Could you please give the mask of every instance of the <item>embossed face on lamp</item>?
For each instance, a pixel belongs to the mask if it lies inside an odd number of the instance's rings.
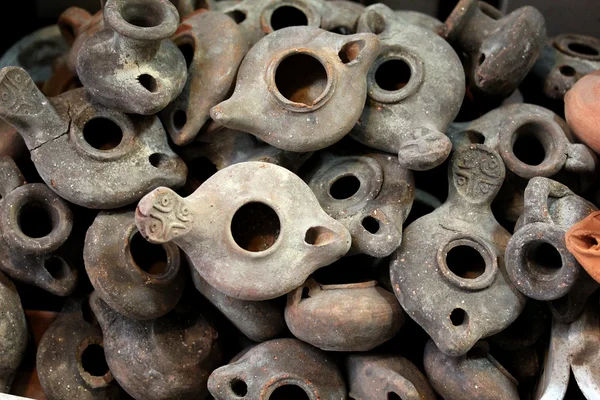
[[[402,245],[392,256],[390,267],[391,282],[396,296],[405,310],[431,337],[442,352],[451,356],[462,356],[481,338],[495,334],[508,326],[519,315],[525,304],[525,297],[519,293],[505,277],[503,254],[511,235],[498,224],[491,211],[490,205],[501,186],[505,175],[504,166],[500,157],[496,152],[482,145],[471,145],[459,148],[451,159],[448,172],[449,188],[448,200],[434,211],[416,220],[405,229]]]

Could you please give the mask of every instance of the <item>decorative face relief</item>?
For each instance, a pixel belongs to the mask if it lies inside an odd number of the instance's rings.
[[[44,334],[38,346],[36,367],[40,381],[45,393],[49,398],[58,399],[75,398],[84,400],[119,399],[123,394],[121,389],[113,377],[105,358],[102,332],[98,326],[93,315],[88,315],[87,306],[88,298],[70,298],[59,316]]]
[[[180,268],[180,252],[175,244],[155,245],[146,242],[136,228],[133,211],[121,211],[117,212],[101,212],[87,232],[84,249],[84,258],[87,274],[98,295],[112,308],[128,318],[143,320],[154,319],[164,315],[173,309],[181,297],[184,287],[184,275]]]
[[[24,312],[21,303],[19,295],[13,283],[4,275],[0,272],[0,312],[2,316],[0,323],[0,393],[9,393],[14,376],[21,363],[28,344],[28,330]]]
[[[369,351],[395,336],[403,325],[406,316],[396,300],[393,294],[378,286],[376,281],[337,285],[322,285],[310,277],[303,285],[289,294],[285,314],[287,325],[294,336],[325,351]]]
[[[161,118],[174,143],[181,146],[188,144],[193,141],[200,130],[210,118],[210,109],[227,98],[234,86],[238,68],[248,49],[239,27],[230,17],[217,12],[204,11],[198,13],[194,13],[184,20],[172,39],[184,55],[188,66],[188,80],[182,93],[161,112]]]
[[[161,185],[176,188],[184,185],[187,169],[183,161],[172,152],[167,143],[164,130],[158,118],[126,115],[89,101],[83,89],[73,90],[50,100],[46,99],[23,70],[8,66],[0,72],[0,86],[5,88],[5,102],[0,92],[0,116],[19,130],[31,152],[31,156],[38,172],[51,189],[70,202],[86,207],[108,209],[125,206],[137,200],[150,190]],[[16,98],[28,99],[26,103],[19,103]],[[18,87],[25,92],[17,91]],[[19,86],[13,82],[21,82]]]
[[[429,381],[438,394],[447,400],[458,400],[468,398],[475,398],[485,400],[493,400],[497,399],[516,400],[520,398],[517,388],[518,382],[491,355],[485,342],[480,342],[468,353],[459,357],[452,357],[445,354],[436,347],[434,341],[429,341],[425,347],[424,362],[425,371]]]
[[[380,400],[386,393],[388,399],[405,399],[436,400],[436,395],[426,378],[414,364],[402,357],[375,355],[350,355],[345,362],[348,373],[349,395],[352,398],[368,400]]]
[[[2,197],[0,204],[0,269],[14,279],[39,287],[59,296],[66,296],[72,293],[76,286],[78,273],[69,240],[73,224],[73,216],[67,204],[44,184],[26,184],[17,166],[9,157],[0,158],[0,193]]]
[[[451,144],[445,134],[448,127],[458,113],[463,100],[465,87],[464,72],[459,58],[450,45],[431,30],[410,23],[385,5],[377,4],[367,8],[359,20],[358,31],[377,34],[383,49],[367,75],[368,91],[367,101],[357,126],[350,134],[353,138],[370,147],[398,154],[400,164],[407,169],[426,170],[436,167],[446,160],[451,150]]]
[[[565,186],[549,179],[540,177],[531,179],[525,191],[525,208],[506,250],[506,262],[508,275],[517,288],[527,296],[539,300],[551,301],[549,304],[554,317],[563,322],[572,322],[581,312],[589,296],[597,289],[598,285],[582,268],[567,248],[565,238],[568,229],[584,217],[597,210],[593,204],[576,195]]]
[[[550,40],[543,49],[526,82],[531,84],[531,89],[535,90],[538,95],[540,90],[548,100],[562,101],[569,90],[585,75],[600,69],[600,40],[593,37],[577,34],[562,34]]]
[[[465,123],[456,123],[451,126],[448,134],[455,148],[469,144],[481,143],[495,150],[500,154],[509,174],[500,194],[501,214],[509,220],[514,221],[522,214],[522,202],[523,192],[529,179],[540,176],[556,179],[568,185],[577,191],[586,191],[595,179],[598,161],[596,155],[584,145],[573,142],[571,132],[566,122],[551,111],[539,106],[528,104],[513,104],[498,108],[473,121]]]
[[[402,240],[402,225],[409,213],[414,199],[414,180],[411,172],[398,165],[397,160],[391,156],[380,153],[370,153],[352,156],[342,156],[331,153],[322,153],[314,167],[305,178],[324,210],[331,216],[346,226],[352,236],[351,254],[365,254],[380,258],[388,256],[399,247]]]
[[[328,399],[346,399],[346,387],[341,374],[333,361],[323,352],[296,339],[277,339],[260,344],[250,349],[236,361],[215,370],[209,378],[208,387],[214,398],[218,400],[225,400],[242,397],[248,400],[286,399],[299,398],[311,400]]]
[[[366,75],[379,50],[379,40],[372,34],[339,35],[327,32],[315,27],[292,27],[275,32],[257,43],[248,53],[241,65],[234,94],[231,98],[211,109],[211,119],[229,128],[250,133],[271,145],[280,149],[298,152],[307,152],[322,149],[335,143],[348,133],[358,120],[363,108],[366,94]]]
[[[192,269],[192,279],[197,290],[210,302],[238,329],[247,337],[254,342],[262,342],[273,339],[282,335],[286,330],[286,325],[283,314],[283,303],[277,299],[265,301],[249,301],[236,299],[225,294],[219,291],[207,283],[196,270]]]
[[[546,41],[546,31],[544,17],[538,10],[530,6],[522,7],[505,16],[493,7],[477,0],[460,0],[446,22],[440,34],[460,53],[464,53],[466,57],[464,61],[469,87],[474,94],[490,98],[505,98],[514,92],[534,65]]]
[[[498,154],[483,145],[472,145],[458,149],[450,161],[449,170],[450,187],[448,201],[434,211],[415,221],[405,229],[402,245],[392,256],[390,273],[393,289],[404,310],[428,333],[442,352],[452,356],[464,355],[479,339],[497,333],[512,323],[524,308],[525,299],[506,278],[503,255],[510,236],[495,220],[489,207],[501,184],[504,173],[503,165]]]
[[[107,0],[104,9],[104,19],[106,28],[96,33],[83,43],[77,59],[77,69],[78,75],[87,92],[94,100],[124,113],[132,114],[153,115],[163,109],[180,94],[184,87],[187,78],[186,63],[182,54],[169,38],[176,32],[179,22],[179,15],[174,5],[168,1],[160,0]]]
[[[248,162],[233,165],[218,172],[209,179],[191,196],[183,199],[169,189],[159,188],[145,196],[138,205],[136,212],[136,223],[141,234],[152,243],[174,242],[187,254],[196,269],[208,283],[231,297],[243,300],[267,300],[284,295],[302,284],[310,274],[320,267],[331,263],[346,254],[350,246],[350,235],[344,226],[324,213],[309,187],[293,173],[276,165],[260,162]]]
[[[204,317],[196,311],[197,306],[180,303],[168,314],[155,320],[138,321],[127,318],[111,309],[96,293],[91,293],[90,306],[97,318],[104,336],[104,345],[106,360],[114,377],[124,390],[133,397],[154,400],[169,398],[204,398],[208,395],[206,385],[209,374],[223,361],[217,341],[218,333]]]

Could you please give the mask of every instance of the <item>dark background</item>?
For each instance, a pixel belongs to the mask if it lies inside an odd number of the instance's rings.
[[[15,42],[23,36],[41,27],[55,23],[60,13],[68,7],[75,5],[96,12],[100,7],[100,0],[4,0],[0,14],[3,20],[0,24],[0,53],[2,53]],[[489,0],[488,2],[505,11],[510,11],[525,5],[533,5],[543,13],[546,19],[549,36],[554,36],[560,33],[579,33],[600,37],[600,5],[598,0]],[[362,0],[366,4],[381,2],[385,3],[396,9],[409,9],[421,11],[439,17],[442,21],[449,14],[458,0]]]

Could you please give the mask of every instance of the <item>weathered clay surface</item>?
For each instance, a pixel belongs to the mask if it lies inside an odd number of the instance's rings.
[[[595,301],[590,301],[585,310],[577,320],[570,325],[568,340],[570,347],[570,359],[572,371],[578,385],[581,391],[587,399],[593,399],[600,398],[600,351],[598,347],[600,340],[600,312],[598,304],[597,297],[593,297]]]
[[[473,93],[492,98],[507,98],[521,83],[536,61],[547,39],[544,17],[538,10],[530,6],[522,7],[505,16],[486,3],[476,0],[460,0],[446,22],[440,34],[449,41],[458,52],[467,55],[464,61],[469,87]]]
[[[233,89],[239,66],[248,49],[239,27],[232,19],[221,13],[201,10],[184,19],[172,39],[185,56],[188,67],[188,78],[183,92],[160,113],[162,121],[175,144],[182,146],[191,142],[210,118],[210,109],[227,98]]]
[[[187,77],[185,59],[174,43],[168,38],[175,33],[179,24],[179,15],[175,6],[166,0],[107,0],[104,9],[104,19],[106,28],[94,34],[83,43],[77,58],[77,70],[79,78],[90,96],[100,103],[125,113],[151,115],[163,109],[180,94],[184,87]]]
[[[414,199],[414,180],[411,172],[399,165],[394,157],[381,153],[364,153],[353,155],[337,155],[333,153],[321,153],[313,168],[307,175],[305,179],[319,201],[325,212],[346,226],[352,236],[351,254],[361,253],[380,258],[388,256],[399,247],[402,240],[402,225],[409,213]]]
[[[480,342],[471,352],[459,357],[451,357],[438,350],[433,341],[429,341],[425,347],[424,361],[425,371],[433,388],[446,400],[480,399],[485,400],[519,400],[519,396],[517,388],[518,382],[489,354],[486,343]]]
[[[502,215],[509,220],[516,221],[523,211],[523,193],[529,179],[536,177],[551,177],[564,183],[578,192],[585,192],[596,179],[598,161],[596,155],[583,144],[575,143],[570,129],[565,121],[549,110],[539,106],[528,104],[514,104],[500,107],[471,122],[451,124],[448,134],[455,148],[472,143],[482,143],[498,152],[509,172],[499,196],[502,200]]]
[[[568,387],[570,375],[570,359],[569,330],[570,326],[554,320],[552,326],[551,335],[545,360],[544,365],[534,397],[535,400],[560,400],[564,399]]]
[[[138,232],[135,222],[135,212],[122,210],[124,211],[101,212],[87,232],[83,254],[87,273],[98,295],[112,308],[128,318],[144,320],[157,318],[171,311],[179,301],[184,289],[184,272],[180,268],[180,250],[175,244],[154,245],[147,242]]]
[[[305,152],[319,150],[334,144],[349,132],[358,120],[363,109],[367,88],[367,73],[379,51],[379,41],[374,34],[337,35],[314,27],[291,27],[273,33],[263,39],[250,50],[241,65],[234,94],[231,98],[214,107],[211,111],[212,119],[229,128],[250,133],[275,147],[288,151]]]
[[[436,396],[428,381],[418,368],[408,360],[402,357],[386,355],[352,355],[347,358],[346,365],[348,373],[349,397],[359,400],[379,400],[383,398],[393,399],[420,400],[435,400]]]
[[[478,340],[503,330],[517,318],[525,304],[525,297],[514,288],[507,276],[504,264],[504,252],[511,235],[496,221],[489,207],[502,185],[505,173],[503,162],[496,152],[483,145],[470,145],[458,149],[451,159],[448,172],[449,184],[449,199],[433,212],[415,221],[405,229],[402,245],[392,256],[390,274],[395,294],[405,310],[431,337],[443,353],[453,356],[464,355]]]
[[[534,88],[544,94],[548,99],[561,101],[569,90],[585,75],[600,69],[600,40],[593,37],[577,34],[562,34],[550,40],[548,44],[544,47],[530,74],[530,78],[534,83]]]
[[[172,152],[167,143],[163,127],[157,117],[145,117],[123,114],[91,101],[82,88],[48,100],[36,87],[26,72],[19,68],[8,67],[0,71],[0,116],[16,128],[23,137],[31,153],[31,157],[41,177],[51,189],[70,202],[90,208],[110,209],[127,205],[137,200],[150,190],[159,186],[179,187],[184,184],[187,169],[183,161]]]
[[[211,374],[208,384],[210,392],[217,400],[228,400],[242,397],[247,400],[289,399],[298,398],[313,400],[346,400],[346,388],[340,371],[331,359],[323,352],[296,339],[277,339],[260,344],[248,350],[238,359],[232,363],[217,369]]]
[[[367,77],[368,87],[367,101],[359,121],[351,136],[360,142],[371,147],[398,154],[400,164],[408,169],[425,170],[439,166],[449,156],[452,145],[445,132],[458,113],[463,100],[465,87],[464,72],[459,58],[450,45],[431,30],[410,24],[385,5],[377,4],[367,8],[359,20],[358,31],[377,34],[381,42],[381,53],[371,68]]]
[[[0,187],[2,198],[0,205],[0,230],[2,234],[0,241],[0,269],[13,278],[39,287],[59,296],[66,296],[72,293],[76,286],[78,273],[70,258],[69,241],[73,225],[73,215],[68,205],[44,184],[26,184],[18,168],[10,158],[0,158]]]
[[[284,168],[264,162],[248,162],[233,165],[218,172],[209,179],[191,196],[182,198],[168,188],[159,188],[145,196],[139,203],[136,212],[136,223],[142,235],[152,243],[166,243],[172,241],[186,253],[199,273],[210,285],[232,297],[244,300],[267,300],[281,296],[301,285],[312,272],[321,267],[329,264],[346,254],[350,247],[350,234],[344,226],[330,217],[322,210],[310,188],[297,176]]]
[[[27,324],[25,318],[19,295],[13,283],[5,275],[0,272],[0,314],[3,318],[0,318],[0,393],[9,393],[13,379],[22,360],[27,346],[28,338]]]
[[[170,0],[176,7],[182,20],[189,15],[200,9],[214,10],[218,3],[225,3],[231,0],[221,0],[216,2],[213,0]],[[236,2],[239,0],[234,0],[232,1]]]
[[[289,294],[285,314],[287,324],[294,336],[323,350],[330,351],[369,351],[395,336],[403,325],[406,316],[392,293],[378,286],[376,281],[349,284],[331,285],[320,284],[310,277],[304,284]]]
[[[111,372],[123,389],[136,399],[158,400],[163,399],[198,399],[207,397],[207,380],[210,374],[221,362],[221,355],[217,340],[218,334],[208,321],[193,306],[181,303],[170,313],[155,320],[141,321],[129,319],[112,310],[97,294],[93,293],[90,298],[90,305],[98,320],[102,329],[106,359]]]
[[[70,298],[67,302],[60,315],[44,334],[37,350],[37,361],[36,365],[41,383],[48,400],[63,400],[73,399],[92,400],[117,399],[121,398],[121,390],[112,375],[107,365],[104,355],[102,332],[91,315],[85,315],[84,310],[87,306],[88,298]]]
[[[582,267],[587,271],[590,276],[598,282],[600,282],[600,264],[599,260],[600,256],[599,248],[600,238],[600,211],[595,211],[587,216],[583,219],[575,224],[567,231],[565,240],[567,248],[571,254],[575,257]]]
[[[286,325],[283,313],[283,307],[278,300],[256,301],[239,300],[229,296],[217,290],[206,282],[195,269],[192,269],[192,279],[197,290],[209,301],[237,328],[247,337],[256,342],[262,342],[273,339],[281,335],[286,329]]]
[[[430,30],[434,32],[439,32],[443,28],[444,24],[439,20],[427,14],[421,12],[409,10],[395,10],[396,16],[401,18],[413,25],[416,25]]]
[[[506,251],[506,264],[508,275],[517,288],[528,297],[540,300],[552,301],[550,306],[554,316],[564,322],[571,322],[579,315],[591,293],[599,286],[593,281],[568,250],[565,241],[565,235],[568,229],[577,222],[597,209],[593,204],[574,194],[564,185],[546,178],[538,177],[530,180],[525,192],[524,211],[516,226],[514,234],[508,244]]]
[[[567,121],[572,129],[575,136],[581,141],[587,145],[597,153],[600,153],[600,139],[597,132],[600,128],[600,70],[587,75],[575,84],[565,97],[565,114]]]

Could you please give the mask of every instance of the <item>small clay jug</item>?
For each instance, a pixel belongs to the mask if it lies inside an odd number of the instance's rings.
[[[323,149],[337,142],[350,131],[358,120],[364,107],[367,89],[367,73],[379,51],[379,41],[375,35],[366,33],[345,36],[327,32],[315,27],[289,27],[270,34],[255,45],[248,53],[240,67],[235,90],[232,97],[211,109],[211,119],[229,128],[250,133],[273,146],[287,151],[306,152]]]
[[[448,127],[457,115],[464,97],[465,84],[464,71],[458,56],[445,40],[429,29],[411,24],[381,3],[367,8],[359,20],[358,32],[369,32],[377,35],[381,42],[381,52],[367,75],[368,90],[367,101],[357,126],[351,133],[352,137],[367,146],[397,154],[401,166],[415,170],[427,170],[438,166],[446,160],[451,150],[451,142],[445,134]]]
[[[393,294],[378,286],[376,281],[334,285],[319,284],[315,279],[309,278],[304,284],[289,294],[285,314],[287,325],[294,336],[323,350],[330,351],[369,351],[395,336],[404,323],[406,316]]]
[[[0,269],[14,279],[39,287],[59,296],[66,296],[72,293],[76,287],[78,272],[72,258],[72,252],[70,239],[73,226],[73,215],[68,205],[45,185],[40,183],[27,184],[13,160],[3,156],[0,160],[0,229],[2,234],[0,238]]]
[[[430,336],[443,353],[454,357],[464,355],[480,339],[494,334],[506,328],[519,316],[525,305],[526,299],[513,285],[507,277],[504,262],[504,252],[511,236],[496,220],[490,209],[490,205],[502,185],[505,174],[504,164],[498,153],[483,145],[469,145],[457,149],[450,161],[448,170],[449,192],[448,200],[434,211],[418,219],[405,229],[402,245],[392,256],[390,267],[390,275],[395,294],[404,309]]]
[[[137,399],[157,400],[162,399],[203,399],[208,395],[206,385],[209,375],[221,362],[221,352],[217,341],[218,333],[195,306],[182,301],[168,314],[155,320],[139,321],[125,317],[110,308],[95,292],[91,294],[90,305],[102,329],[106,359],[113,376],[127,393]]]
[[[164,130],[158,118],[127,115],[110,109],[92,101],[83,89],[73,90],[48,100],[38,89],[24,70],[14,67],[7,67],[0,71],[0,116],[16,128],[23,137],[39,174],[49,187],[69,202],[89,208],[111,209],[127,205],[140,199],[145,193],[159,186],[179,187],[184,184],[187,171],[185,164],[168,146]]]
[[[153,115],[163,109],[180,94],[184,87],[187,77],[185,58],[174,43],[169,39],[177,30],[179,23],[179,15],[174,5],[166,0],[107,0],[103,10],[105,29],[98,31],[83,43],[77,57],[77,73],[86,90],[93,99],[106,106],[128,114]]]
[[[346,367],[348,375],[349,391],[349,396],[354,399],[361,400],[379,400],[386,395],[387,399],[436,400],[436,395],[425,376],[415,365],[405,358],[399,356],[385,355],[361,355],[357,354],[349,356],[346,360]]]
[[[41,384],[49,400],[66,400],[70,399],[99,400],[120,399],[122,391],[109,369],[105,358],[102,332],[90,310],[87,298],[70,298],[67,302],[59,316],[44,334],[37,348],[37,360],[36,365]]]
[[[304,178],[316,196],[324,210],[332,217],[344,224],[352,236],[352,246],[349,254],[366,254],[373,257],[382,258],[388,256],[399,247],[402,240],[402,226],[410,211],[414,198],[414,179],[412,173],[398,164],[396,158],[384,153],[367,152],[347,155],[327,152],[320,152]]]
[[[180,267],[181,262],[179,248],[174,244],[155,245],[147,242],[138,231],[133,211],[121,211],[100,212],[87,232],[83,253],[87,274],[98,295],[113,309],[128,318],[142,320],[155,319],[166,314],[176,306],[184,290],[184,272]]]
[[[161,244],[173,241],[185,252],[200,275],[217,290],[237,299],[259,301],[272,299],[286,294],[302,284],[313,271],[340,258],[350,249],[350,235],[346,228],[323,211],[311,190],[299,177],[284,168],[264,162],[246,162],[233,165],[218,172],[210,178],[191,196],[182,198],[168,188],[159,188],[145,196],[139,203],[136,212],[136,223],[141,234],[152,243]]]
[[[346,386],[341,373],[333,361],[326,353],[296,339],[276,339],[255,346],[246,351],[233,362],[217,369],[211,374],[208,384],[210,392],[216,400],[225,400],[241,398],[248,400],[304,399],[315,400],[346,400]]]

